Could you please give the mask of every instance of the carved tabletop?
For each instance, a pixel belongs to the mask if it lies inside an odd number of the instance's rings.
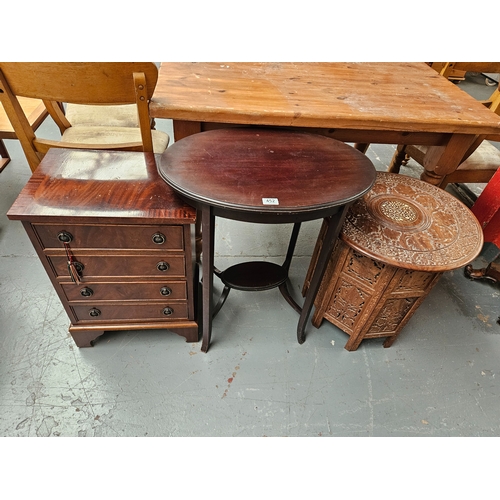
[[[383,172],[377,172],[377,179],[370,192],[353,204],[348,213],[340,236],[349,246],[365,255],[388,264],[407,269],[435,272],[440,272],[458,268],[471,262],[481,251],[483,243],[483,233],[480,225],[470,210],[458,200],[443,190],[414,178]]]

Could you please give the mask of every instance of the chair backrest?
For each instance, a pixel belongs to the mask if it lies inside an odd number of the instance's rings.
[[[448,76],[452,70],[461,71],[465,71],[483,73],[500,73],[500,62],[446,62],[440,72],[440,74],[444,76]]]
[[[55,147],[144,151],[153,151],[149,105],[158,77],[158,70],[155,64],[145,62],[131,63],[8,63],[0,62],[0,100],[22,146],[32,170],[36,168],[48,149]],[[61,130],[69,126],[59,103],[111,105],[136,104],[138,113],[142,142],[111,144],[78,144],[37,138],[19,103],[18,96],[41,99]]]

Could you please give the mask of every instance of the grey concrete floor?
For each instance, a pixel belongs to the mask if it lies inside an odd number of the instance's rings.
[[[466,280],[461,269],[444,275],[391,348],[382,348],[382,339],[366,340],[355,353],[344,350],[348,335],[325,321],[319,330],[308,325],[306,342],[300,346],[295,339],[298,316],[284,301],[277,290],[248,293],[233,291],[213,324],[213,342],[207,355],[200,352],[200,343],[185,343],[183,338],[167,331],[125,331],[104,334],[92,348],[78,349],[68,333],[68,319],[20,223],[7,220],[6,213],[31,174],[17,141],[6,141],[13,160],[0,177],[0,437],[68,436],[240,437],[391,437],[500,436],[500,326],[496,321],[500,313],[500,290],[497,285]],[[256,255],[279,262],[283,259],[289,227],[279,230],[219,220],[216,265],[221,268]],[[291,270],[291,280],[297,298],[313,247],[318,224],[311,223],[304,229]],[[368,152],[378,170],[385,170],[395,146],[374,145]],[[57,131],[51,122],[45,122],[38,134],[57,137]],[[420,175],[411,164],[402,173]],[[479,256],[474,267],[482,267],[488,262]],[[170,124],[162,121],[157,127],[169,130]]]

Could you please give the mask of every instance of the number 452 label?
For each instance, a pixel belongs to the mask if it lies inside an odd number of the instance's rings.
[[[278,198],[262,198],[262,201],[263,205],[279,205],[279,201]]]

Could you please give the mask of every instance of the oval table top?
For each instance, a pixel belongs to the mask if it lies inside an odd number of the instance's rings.
[[[364,154],[337,140],[313,134],[283,130],[252,128],[229,128],[207,131],[189,136],[173,144],[162,154],[158,166],[160,176],[183,197],[197,207],[208,205],[214,208],[214,213],[224,217],[257,222],[277,222],[276,216],[280,216],[280,222],[295,222],[327,216],[336,207],[342,206],[357,199],[368,191],[375,181],[376,171],[372,163]]]
[[[482,228],[473,214],[464,204],[444,190],[412,177],[384,172],[377,172],[377,179],[371,190],[351,206],[347,214],[340,237],[352,248],[365,255],[387,264],[406,269],[434,272],[446,271],[461,267],[471,262],[481,251],[483,243],[483,235]]]

